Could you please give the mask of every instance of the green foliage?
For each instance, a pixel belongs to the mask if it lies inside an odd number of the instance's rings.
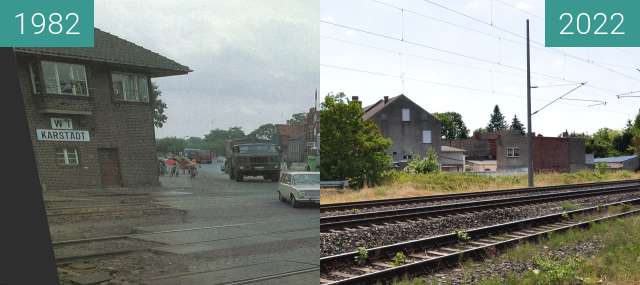
[[[469,235],[466,231],[460,230],[456,230],[455,233],[457,237],[458,240],[462,242],[466,242],[470,240],[471,239]]]
[[[373,122],[364,120],[362,107],[360,102],[349,101],[342,92],[336,95],[330,94],[325,97],[320,114],[322,139],[321,158],[322,156],[321,175],[322,180],[340,180],[347,179],[352,187],[361,189],[364,185],[373,186],[380,183],[384,172],[390,167],[390,158],[385,152],[392,143],[380,134],[379,130]]]
[[[403,265],[406,261],[406,257],[404,253],[402,252],[396,252],[395,256],[393,258],[390,263],[391,263],[391,265],[395,267]]]
[[[607,173],[608,167],[606,163],[596,163],[594,167],[595,168],[595,172],[601,175],[603,175]]]
[[[157,139],[156,142],[156,146],[157,152],[161,154],[172,153],[177,154],[175,153],[182,152],[186,146],[186,142],[184,139],[173,137],[165,137],[167,138]]]
[[[580,207],[578,205],[572,202],[564,202],[563,201],[562,206],[563,211],[571,211],[576,210]]]
[[[152,81],[151,103],[153,107],[154,112],[153,121],[155,127],[159,128],[163,127],[166,122],[168,118],[165,112],[168,106],[159,98],[162,93],[159,89],[158,85]]]
[[[525,130],[526,128],[524,126],[517,117],[515,114],[510,125],[509,129],[513,131],[518,131],[520,134],[524,135],[525,134]]]
[[[438,160],[437,153],[433,149],[429,149],[425,158],[423,159],[417,157],[411,160],[407,165],[405,170],[411,173],[423,174],[430,173],[438,173],[440,170],[440,166]]]
[[[299,124],[303,124],[306,118],[307,114],[308,113],[295,113],[294,115],[293,113],[291,118],[287,120],[287,124],[292,125]]]
[[[361,265],[367,264],[366,263],[368,259],[368,252],[366,248],[364,247],[358,247],[357,249],[357,253],[355,257],[355,260],[356,264]]]
[[[493,112],[490,117],[490,121],[486,128],[487,132],[495,132],[505,130],[507,129],[507,123],[504,116],[501,112],[498,105],[495,105]]]
[[[269,124],[264,124],[260,126],[255,130],[248,134],[248,138],[249,137],[256,139],[268,141],[272,141],[275,139],[276,133],[276,128],[274,124],[268,123]]]
[[[468,138],[469,132],[463,120],[462,119],[462,115],[456,112],[447,112],[443,113],[432,113],[441,123],[441,134],[442,138],[449,139],[464,139]]]
[[[245,138],[245,134],[241,127],[230,127],[229,129],[225,130],[217,128],[213,130],[211,130],[208,134],[204,135],[203,143],[205,144],[206,148],[217,154],[225,154],[225,142],[228,140]]]

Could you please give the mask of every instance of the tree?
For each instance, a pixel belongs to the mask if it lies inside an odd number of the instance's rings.
[[[296,113],[292,115],[291,119],[289,119],[287,120],[287,124],[291,125],[298,124],[303,124],[306,118],[307,114],[308,113]]]
[[[509,129],[513,131],[517,131],[521,134],[524,135],[525,133],[525,128],[524,126],[517,117],[517,115],[514,115],[510,126]]]
[[[204,136],[203,142],[207,147],[211,151],[218,154],[225,154],[225,144],[227,140],[237,139],[241,139],[246,137],[244,132],[241,127],[230,127],[229,129],[225,130],[217,128],[211,131]]]
[[[168,106],[159,98],[162,93],[159,89],[158,85],[152,82],[152,95],[151,100],[154,112],[153,121],[155,127],[159,128],[163,127],[166,122],[168,118],[165,112]]]
[[[248,136],[253,138],[262,140],[273,141],[275,137],[276,133],[276,128],[274,124],[269,123],[260,126],[255,130],[251,132]]]
[[[436,173],[440,171],[440,167],[437,154],[433,149],[429,149],[425,158],[423,160],[419,157],[410,161],[407,166],[405,170],[412,173],[424,174],[427,173]]]
[[[329,93],[325,98],[320,113],[322,140],[321,156],[323,160],[321,164],[321,179],[326,180],[342,180],[347,179],[352,187],[359,188],[365,185],[373,186],[380,182],[383,172],[389,168],[391,160],[386,151],[391,144],[390,140],[383,138],[374,122],[364,120],[361,103],[357,101],[349,101],[344,93],[339,93],[335,95]]]
[[[175,153],[181,152],[183,151],[186,145],[186,141],[184,139],[175,137],[167,137],[165,138],[157,139],[156,142],[156,146],[157,152],[161,154],[172,153],[177,154]]]
[[[460,113],[454,112],[447,112],[443,113],[434,113],[433,115],[440,121],[442,126],[441,130],[441,134],[442,138],[451,140],[456,139],[463,139],[468,138],[469,131],[463,121]]]
[[[501,112],[498,105],[495,105],[493,112],[490,117],[490,121],[486,129],[487,129],[488,132],[495,132],[505,130],[507,129],[507,124],[504,116]]]

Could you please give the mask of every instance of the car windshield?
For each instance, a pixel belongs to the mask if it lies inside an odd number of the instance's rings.
[[[240,145],[239,148],[239,153],[276,153],[276,149],[275,145]]]
[[[297,174],[293,176],[293,183],[294,185],[315,184],[319,184],[320,182],[320,175],[319,173],[317,174]]]

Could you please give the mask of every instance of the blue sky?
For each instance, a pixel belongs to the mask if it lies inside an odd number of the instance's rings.
[[[634,117],[640,107],[640,98],[617,99],[616,94],[640,90],[640,73],[634,68],[640,68],[640,51],[636,48],[544,48],[544,0],[457,0],[453,1],[431,0],[322,0],[320,6],[320,40],[320,94],[344,91],[348,96],[357,95],[366,104],[372,103],[386,95],[391,96],[404,93],[429,112],[455,111],[461,113],[470,130],[486,126],[494,105],[498,104],[509,122],[515,114],[526,124],[526,59],[524,40],[517,35],[525,35],[525,19],[530,18],[532,45],[532,85],[539,86],[532,94],[534,111],[583,82],[589,83],[566,97],[573,100],[561,100],[533,116],[533,131],[549,136],[556,136],[565,130],[592,133],[602,127],[623,128],[627,120]],[[334,25],[342,25],[377,34],[373,35]],[[450,10],[458,11],[475,19],[456,13]],[[608,104],[588,107],[603,102]],[[388,38],[403,39],[405,42]]]

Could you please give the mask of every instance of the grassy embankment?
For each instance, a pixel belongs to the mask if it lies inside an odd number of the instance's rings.
[[[499,263],[507,262],[516,263],[525,263],[532,260],[533,266],[523,274],[511,274],[505,278],[495,277],[485,279],[475,284],[484,285],[497,285],[504,284],[508,285],[561,284],[640,284],[640,217],[637,216],[596,224],[586,230],[575,229],[559,234],[552,235],[541,243],[527,243],[508,250],[490,262]],[[576,244],[590,241],[596,242],[604,246],[592,256],[582,256],[570,254],[560,258],[553,258],[547,253],[559,250],[563,250]],[[395,282],[394,285],[404,285],[435,284],[435,281],[430,281],[420,278],[416,278],[411,280]],[[464,272],[465,268],[475,268],[467,263],[460,266]]]
[[[346,190],[323,189],[321,195],[321,204],[381,199],[410,197],[419,196],[505,189],[527,187],[527,175],[492,176],[463,173],[414,174],[399,172],[389,172],[383,184],[376,187],[357,190],[345,189]],[[600,173],[596,171],[586,170],[573,173],[543,173],[535,175],[535,186],[542,186],[629,179],[640,179],[640,173],[624,171]]]

